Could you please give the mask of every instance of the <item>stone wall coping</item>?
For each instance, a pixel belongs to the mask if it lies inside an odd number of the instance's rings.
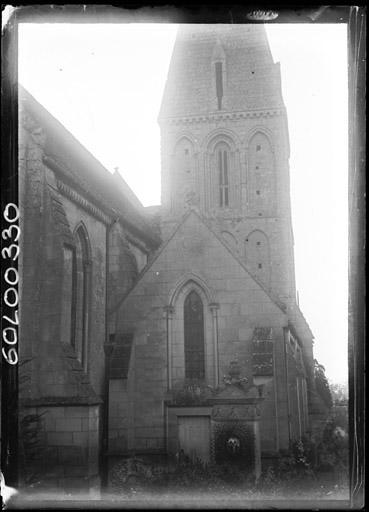
[[[234,398],[220,398],[212,397],[214,398],[209,398],[198,404],[179,404],[175,403],[170,400],[165,400],[164,403],[166,407],[171,408],[177,408],[181,409],[188,408],[186,409],[199,408],[210,408],[216,405],[256,405],[262,403],[265,399],[264,397]]]
[[[254,405],[259,404],[265,400],[263,397],[235,398],[222,398],[212,397],[214,398],[209,398],[208,401],[209,405]]]
[[[46,397],[44,398],[40,398],[30,399],[20,404],[24,407],[44,407],[51,406],[55,407],[70,406],[79,406],[84,405],[88,406],[93,405],[99,405],[103,403],[102,399],[98,397]]]

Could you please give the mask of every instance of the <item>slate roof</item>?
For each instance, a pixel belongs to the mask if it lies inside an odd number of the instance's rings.
[[[111,173],[53,116],[23,87],[19,85],[19,103],[21,110],[25,109],[42,128],[45,134],[44,153],[47,158],[46,164],[55,164],[53,168],[56,172],[58,168],[63,169],[63,174],[70,178],[77,189],[98,204],[103,211],[114,218],[118,215],[122,223],[127,225],[129,229],[142,238],[150,245],[155,247],[160,244],[160,239],[153,233],[151,223],[145,214],[145,210],[137,198],[119,173]]]

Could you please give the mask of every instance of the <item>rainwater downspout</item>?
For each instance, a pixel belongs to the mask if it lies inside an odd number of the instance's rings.
[[[105,357],[104,387],[103,396],[102,435],[101,458],[101,486],[103,490],[106,490],[108,483],[108,473],[109,469],[108,456],[109,424],[109,389],[110,377],[109,373],[110,367],[110,360],[112,353],[112,346],[107,351],[104,347]],[[120,217],[118,215],[111,223],[106,226],[106,259],[105,298],[105,335],[104,346],[109,344],[108,306],[108,293],[109,271],[109,260],[110,256],[109,249],[109,240],[111,229],[118,221]]]
[[[285,372],[286,390],[287,402],[287,406],[288,426],[288,430],[289,448],[291,445],[291,410],[290,406],[289,385],[289,380],[288,363],[287,346],[288,328],[284,327],[284,350]]]

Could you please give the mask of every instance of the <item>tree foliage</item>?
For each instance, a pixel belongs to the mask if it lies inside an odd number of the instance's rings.
[[[348,403],[348,391],[347,384],[343,383],[330,383],[330,387],[332,398],[333,401],[335,405],[347,405]]]
[[[323,365],[321,365],[315,358],[314,363],[314,373],[316,390],[319,395],[327,407],[331,408],[333,404],[332,396],[328,380],[325,374],[325,369]]]

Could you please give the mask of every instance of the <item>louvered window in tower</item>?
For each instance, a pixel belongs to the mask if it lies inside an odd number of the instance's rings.
[[[204,337],[204,323],[203,306],[200,296],[193,290],[186,298],[184,304],[184,341],[185,363],[185,377],[191,379],[203,379],[205,375]]]
[[[221,110],[222,106],[223,88],[223,66],[222,62],[216,62],[215,65],[216,90],[218,105],[218,110]]]
[[[219,181],[219,203],[220,207],[227,207],[229,204],[229,184],[228,167],[229,169],[228,160],[228,152],[225,150],[218,150],[218,159]]]

